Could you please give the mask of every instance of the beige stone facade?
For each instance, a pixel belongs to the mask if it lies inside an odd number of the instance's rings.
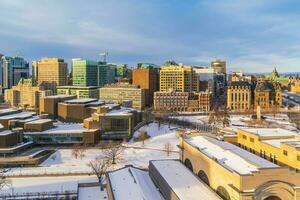
[[[39,61],[37,61],[33,62],[34,76],[36,76],[35,81],[38,85],[41,85],[45,87],[45,89],[49,89],[56,93],[56,87],[59,86],[63,86],[67,84],[67,78],[68,72],[67,63],[65,63],[63,59],[57,58],[44,58]]]
[[[21,79],[18,84],[17,86],[14,86],[10,89],[5,91],[5,101],[9,103],[10,103],[11,106],[15,107],[32,108],[36,109],[39,108],[40,99],[46,96],[52,95],[52,91],[50,90],[43,90],[43,86],[33,86],[31,79]]]
[[[232,81],[227,87],[227,109],[234,111],[245,111],[250,109],[251,108],[252,100],[252,91],[251,86],[248,82],[244,81]]]

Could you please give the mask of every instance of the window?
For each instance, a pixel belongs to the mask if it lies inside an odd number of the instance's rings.
[[[243,139],[247,140],[247,136],[246,135],[242,135],[242,137]]]
[[[288,152],[285,150],[283,150],[283,154],[286,156],[288,156]]]
[[[297,160],[300,161],[300,155],[297,155]]]
[[[254,144],[254,138],[250,138],[250,142],[253,142]]]

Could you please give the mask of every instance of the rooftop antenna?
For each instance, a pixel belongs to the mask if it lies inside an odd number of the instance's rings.
[[[99,54],[103,59],[103,62],[106,62],[108,54],[108,52],[103,52]]]

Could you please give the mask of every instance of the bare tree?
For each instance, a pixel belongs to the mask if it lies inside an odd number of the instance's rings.
[[[146,131],[142,129],[142,130],[137,131],[139,132],[139,133],[137,137],[136,136],[136,141],[142,141],[142,145],[144,146],[145,142],[146,139],[150,138],[150,137],[147,132],[148,131]]]
[[[11,183],[10,182],[6,177],[5,175],[8,171],[8,169],[0,168],[0,191],[3,187],[8,186],[10,186]]]
[[[210,124],[217,125],[222,125],[223,127],[231,125],[230,124],[230,116],[228,112],[226,111],[228,110],[222,110],[221,111],[220,106],[216,106],[213,110],[209,115],[209,119],[208,123]]]
[[[79,144],[75,144],[73,149],[72,150],[72,155],[75,159],[79,158],[81,159],[85,157],[85,150],[86,150],[84,146]]]
[[[94,160],[90,161],[88,164],[89,167],[91,167],[93,173],[94,172],[96,174],[98,181],[101,185],[101,189],[103,192],[103,188],[102,186],[105,179],[105,174],[110,166],[111,166],[111,162],[107,159],[104,159],[99,157]]]
[[[122,159],[122,154],[124,150],[124,147],[120,144],[122,143],[114,143],[110,142],[109,144],[106,144],[103,150],[104,158],[109,160],[112,164],[116,164],[117,162],[118,161]]]
[[[164,148],[167,153],[167,156],[169,156],[171,151],[173,150],[173,147],[171,143],[169,142],[164,144]]]

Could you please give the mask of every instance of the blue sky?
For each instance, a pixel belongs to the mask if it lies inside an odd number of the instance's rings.
[[[246,72],[267,72],[272,70],[273,66],[277,66],[279,72],[300,71],[300,1],[293,0],[174,0],[32,0],[0,0],[0,52],[6,55],[21,55],[30,61],[45,57],[64,57],[68,62],[73,58],[80,57],[90,59],[98,59],[98,54],[105,51],[109,52],[109,62],[127,63],[132,67],[138,62],[149,62],[160,64],[171,59],[181,63],[195,65],[204,65],[216,58],[225,59],[228,64],[229,71],[242,70]]]

